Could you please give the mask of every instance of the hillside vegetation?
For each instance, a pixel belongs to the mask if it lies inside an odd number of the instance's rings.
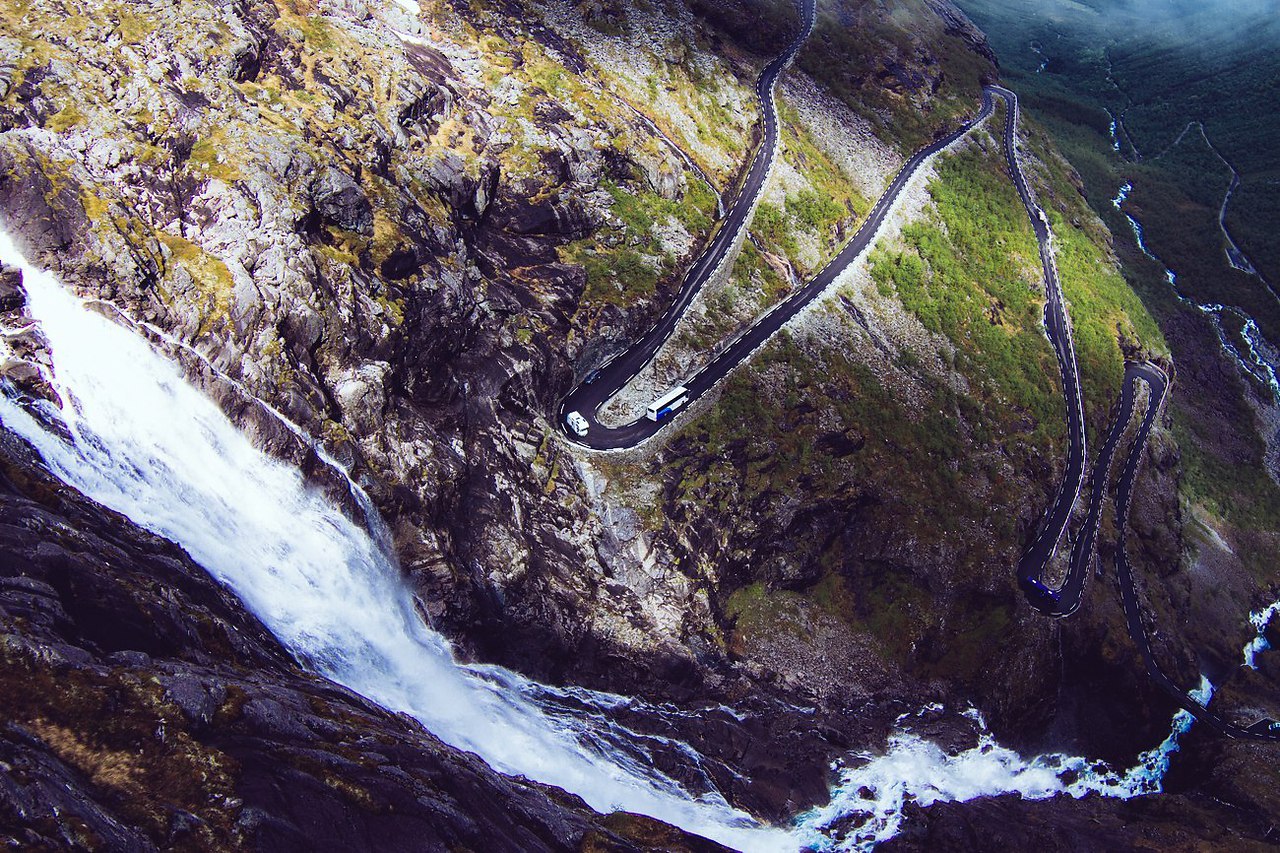
[[[1207,3],[1173,0],[1159,5],[1115,4],[1022,3],[1011,0],[963,0],[959,2],[989,34],[1007,72],[1026,96],[1026,104],[1062,121],[1106,134],[1110,116],[1120,118],[1120,143],[1124,154],[1149,163],[1167,150],[1190,121],[1201,121],[1214,145],[1241,175],[1242,185],[1232,201],[1227,223],[1245,250],[1273,282],[1280,280],[1280,249],[1270,237],[1277,226],[1274,183],[1280,176],[1280,21],[1272,5],[1257,2]],[[1201,164],[1217,186],[1212,206],[1216,215],[1230,172],[1216,157]],[[1162,180],[1181,184],[1196,174],[1171,163]]]
[[[1209,319],[1176,298],[1179,292],[1197,302],[1237,306],[1251,316],[1269,342],[1280,341],[1280,301],[1257,278],[1232,268],[1218,217],[1231,181],[1230,163],[1241,175],[1225,217],[1231,235],[1273,286],[1280,278],[1280,245],[1274,238],[1280,222],[1275,183],[1280,177],[1280,20],[1261,3],[1210,4],[1175,1],[1161,5],[1121,4],[1014,3],[1009,0],[962,0],[961,4],[989,34],[1012,86],[1021,93],[1025,111],[1046,129],[1082,179],[1081,191],[1114,235],[1128,281],[1158,319],[1170,342],[1175,363],[1173,426],[1185,475],[1181,484],[1186,502],[1238,545],[1234,551],[1264,585],[1274,583],[1274,565],[1280,557],[1280,484],[1275,459],[1280,433],[1258,412],[1278,405],[1271,391],[1236,368]],[[1126,180],[1134,186],[1123,208],[1142,224],[1146,246],[1160,261],[1153,261],[1138,250],[1130,224],[1116,209],[1112,199]],[[1226,313],[1222,333],[1243,351],[1239,319]],[[1165,266],[1176,274],[1176,292],[1165,278]]]
[[[925,212],[894,239],[880,240],[869,259],[868,288],[845,286],[793,331],[784,332],[730,379],[716,405],[689,421],[642,473],[616,470],[613,489],[623,503],[640,500],[648,476],[662,482],[663,513],[647,515],[652,525],[697,529],[704,518],[737,518],[737,535],[695,558],[717,566],[732,650],[748,658],[771,659],[781,643],[821,656],[827,643],[859,642],[876,652],[879,667],[927,672],[967,681],[994,671],[980,650],[1016,630],[1017,595],[1012,568],[1024,538],[1047,503],[1065,445],[1064,406],[1056,361],[1040,324],[1044,301],[1036,240],[995,138],[980,130],[971,142],[939,161]],[[1089,426],[1102,430],[1118,389],[1123,360],[1120,343],[1155,354],[1165,351],[1158,329],[1109,261],[1099,225],[1080,230],[1071,223],[1089,217],[1077,194],[1059,200],[1047,166],[1042,187],[1064,246],[1062,263],[1088,383]],[[883,360],[875,342],[892,303],[916,319],[924,336]],[[931,595],[942,588],[964,590],[963,594]],[[739,265],[757,263],[746,251]]]

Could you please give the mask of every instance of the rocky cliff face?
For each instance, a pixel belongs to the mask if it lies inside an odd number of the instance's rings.
[[[928,700],[991,705],[997,724],[1028,742],[1057,718],[1065,740],[1083,733],[1052,697],[1121,624],[1114,612],[1061,632],[1021,609],[1008,568],[1053,476],[1047,465],[1009,465],[982,412],[968,407],[953,345],[910,326],[900,305],[876,315],[849,301],[837,342],[851,350],[831,386],[791,383],[787,353],[765,360],[762,386],[776,403],[764,446],[708,443],[695,427],[654,452],[607,459],[575,457],[557,437],[555,405],[571,384],[649,326],[712,224],[715,190],[730,190],[755,138],[751,85],[770,53],[793,35],[794,12],[784,4],[363,3],[358,0],[46,4],[1,1],[0,204],[3,226],[80,293],[112,304],[173,357],[263,445],[300,465],[323,487],[329,475],[308,447],[252,399],[267,401],[352,469],[388,521],[396,551],[428,617],[467,654],[536,675],[670,700],[722,699],[753,710],[746,728],[688,724],[678,733],[747,773],[725,787],[760,814],[782,817],[825,796],[827,759],[849,747],[878,745],[896,716]],[[14,712],[10,765],[33,769],[7,796],[28,833],[165,844],[187,832],[201,844],[299,845],[312,836],[353,844],[346,823],[383,846],[426,834],[446,845],[608,849],[695,844],[625,820],[603,821],[561,797],[498,777],[399,720],[296,671],[253,621],[179,554],[35,474],[10,443],[4,557],[33,580],[9,581],[14,644],[4,676],[16,682],[63,671]],[[994,72],[982,38],[948,3],[913,4],[901,15],[851,0],[825,7],[803,85],[845,104],[835,123],[881,137],[865,157],[825,149],[855,188],[882,180],[887,162],[974,106],[979,78]],[[1099,712],[1156,733],[1169,709],[1143,692]],[[960,532],[913,502],[924,487],[967,500]],[[823,124],[798,116],[792,169],[812,175]],[[6,378],[39,396],[38,345],[13,346]],[[978,449],[990,462],[976,491],[936,456]],[[204,773],[221,801],[166,787],[172,768]],[[909,406],[899,410],[867,368],[912,378]],[[30,810],[61,779],[75,780],[62,818]],[[1109,695],[1141,678],[1130,659],[1090,683]],[[871,456],[938,472],[909,482],[873,472]],[[801,401],[799,391],[871,400],[864,410]],[[99,712],[124,721],[97,742],[77,734]],[[860,215],[852,194],[823,240],[834,239]],[[983,501],[1018,506],[998,525],[982,520]],[[1162,489],[1149,514],[1178,513],[1172,490]],[[928,444],[960,421],[958,448]],[[987,661],[993,641],[1023,654]],[[830,340],[804,349],[833,364]],[[499,813],[475,804],[484,795],[506,804]],[[1091,739],[1111,756],[1135,749]],[[1029,412],[1017,435],[1039,426]]]
[[[0,198],[6,228],[81,293],[109,302],[168,350],[264,444],[325,479],[306,447],[249,399],[261,398],[320,439],[364,481],[389,523],[403,564],[432,620],[472,653],[539,675],[667,695],[750,696],[754,688],[718,647],[705,574],[679,562],[633,513],[600,497],[600,476],[567,455],[547,418],[570,381],[644,328],[708,225],[708,198],[676,149],[682,146],[726,190],[753,141],[751,83],[766,58],[682,9],[623,8],[620,32],[555,5],[540,9],[283,4],[114,6],[87,3],[71,9],[13,4],[6,15]],[[756,760],[788,769],[763,788],[761,809],[779,813],[822,795],[823,736],[801,749],[770,746]],[[646,125],[627,101],[646,107],[666,129]],[[20,352],[8,376],[30,372]]]

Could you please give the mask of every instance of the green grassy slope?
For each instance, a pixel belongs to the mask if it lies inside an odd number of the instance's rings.
[[[769,633],[794,610],[774,593],[783,586],[819,607],[834,588],[857,604],[834,610],[893,663],[962,679],[976,677],[986,664],[979,650],[1007,630],[1017,596],[1011,569],[1028,526],[1045,504],[1065,442],[1062,395],[1054,356],[1040,325],[1043,298],[1034,236],[993,137],[980,133],[978,143],[942,160],[929,190],[934,202],[922,219],[906,228],[901,241],[875,249],[870,272],[882,299],[898,300],[930,331],[947,339],[958,383],[933,371],[911,348],[897,353],[896,367],[917,382],[924,399],[913,399],[856,345],[859,323],[837,300],[825,304],[824,331],[783,332],[729,381],[718,404],[685,425],[664,455],[650,462],[647,474],[662,478],[666,517],[687,523],[703,514],[738,519],[742,545],[762,537],[742,583],[752,585],[728,598],[728,612],[744,631]],[[1075,308],[1081,358],[1095,367],[1096,381],[1088,387],[1091,426],[1102,426],[1114,398],[1122,362],[1117,327],[1136,345],[1158,352],[1165,346],[1150,317],[1107,262],[1095,235],[1076,229],[1054,209],[1060,236],[1066,243],[1063,272]],[[830,515],[820,534],[770,530],[777,506],[804,494],[804,512],[780,515],[794,527]],[[957,598],[965,612],[943,612],[927,589],[954,583],[974,589]],[[848,537],[855,530],[892,532],[893,542],[911,542],[910,554],[876,554],[876,534]],[[767,552],[785,542],[786,557],[771,558]],[[924,562],[906,569],[897,560]],[[791,566],[777,577],[779,560]],[[1067,205],[1069,218],[1084,213]]]
[[[1160,18],[1148,17],[1124,3],[1022,2],[1018,0],[964,0],[959,4],[988,32],[1007,79],[1025,96],[1025,105],[1052,126],[1074,164],[1084,160],[1109,147],[1107,128],[1111,116],[1122,116],[1121,151],[1140,168],[1112,161],[1113,183],[1137,175],[1135,202],[1147,191],[1149,208],[1169,212],[1168,197],[1177,195],[1177,219],[1145,223],[1153,240],[1165,242],[1166,260],[1185,280],[1183,285],[1205,301],[1218,301],[1227,293],[1266,325],[1273,339],[1280,339],[1280,305],[1268,294],[1258,297],[1256,280],[1231,276],[1216,218],[1231,173],[1204,145],[1198,133],[1188,134],[1177,150],[1168,148],[1191,120],[1202,122],[1215,147],[1238,171],[1242,181],[1228,211],[1227,223],[1237,241],[1274,285],[1280,279],[1280,245],[1273,237],[1280,222],[1275,182],[1280,179],[1280,17],[1259,11],[1260,3],[1208,4],[1177,0],[1162,5]],[[1182,251],[1178,244],[1197,243]]]
[[[1045,128],[1082,178],[1084,196],[1114,234],[1127,278],[1167,332],[1177,367],[1172,409],[1184,476],[1180,484],[1187,506],[1204,510],[1236,545],[1240,560],[1266,580],[1277,557],[1280,489],[1262,464],[1265,446],[1248,399],[1253,392],[1220,353],[1215,332],[1199,313],[1177,302],[1160,266],[1139,253],[1127,222],[1111,205],[1118,187],[1127,180],[1135,185],[1125,208],[1143,223],[1148,247],[1177,273],[1180,290],[1198,301],[1238,305],[1252,315],[1270,341],[1280,340],[1280,303],[1253,278],[1230,268],[1217,218],[1231,174],[1197,131],[1188,132],[1177,146],[1169,147],[1191,120],[1201,121],[1214,147],[1240,171],[1242,182],[1230,205],[1227,223],[1238,242],[1274,284],[1280,276],[1280,203],[1276,189],[1280,159],[1280,19],[1255,13],[1259,4],[1200,4],[1170,0],[1163,22],[1134,18],[1125,3],[960,0],[960,4],[989,35],[1008,84],[1020,92],[1026,114]],[[1111,116],[1124,114],[1120,152],[1113,150],[1109,127]]]

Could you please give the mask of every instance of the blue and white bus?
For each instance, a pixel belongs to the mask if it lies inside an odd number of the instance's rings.
[[[659,421],[670,416],[687,402],[688,389],[683,386],[677,386],[650,404],[647,410],[647,418],[653,421]]]

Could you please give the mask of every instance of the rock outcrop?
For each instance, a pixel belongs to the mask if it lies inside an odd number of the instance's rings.
[[[694,204],[682,159],[610,91],[610,67],[594,65],[628,39],[672,75],[670,87],[719,88],[724,103],[751,103],[751,84],[763,60],[681,11],[720,51],[683,46],[689,63],[669,66],[671,46],[636,28],[635,36],[594,36],[605,47],[577,47],[559,32],[585,35],[557,10],[545,11],[550,26],[525,27],[507,12],[479,11],[461,3],[411,16],[400,9],[326,4],[308,13],[264,0],[228,7],[145,5],[109,21],[92,0],[83,0],[65,24],[63,11],[37,4],[22,11],[25,30],[10,35],[6,131],[0,139],[0,216],[22,245],[71,286],[169,334],[200,380],[279,454],[305,460],[288,431],[269,424],[239,389],[269,402],[352,466],[389,520],[403,564],[439,625],[472,654],[507,662],[540,676],[629,684],[678,693],[721,678],[686,641],[719,632],[701,577],[674,569],[658,585],[618,586],[598,547],[603,531],[581,470],[557,440],[549,417],[572,376],[629,340],[648,323],[699,244],[693,239],[655,241],[628,196]],[[741,164],[751,136],[726,124],[695,139],[699,158]],[[658,624],[644,598],[651,593],[669,600],[682,617]],[[215,368],[192,361],[183,346],[195,347]],[[663,233],[688,229],[670,218]]]

